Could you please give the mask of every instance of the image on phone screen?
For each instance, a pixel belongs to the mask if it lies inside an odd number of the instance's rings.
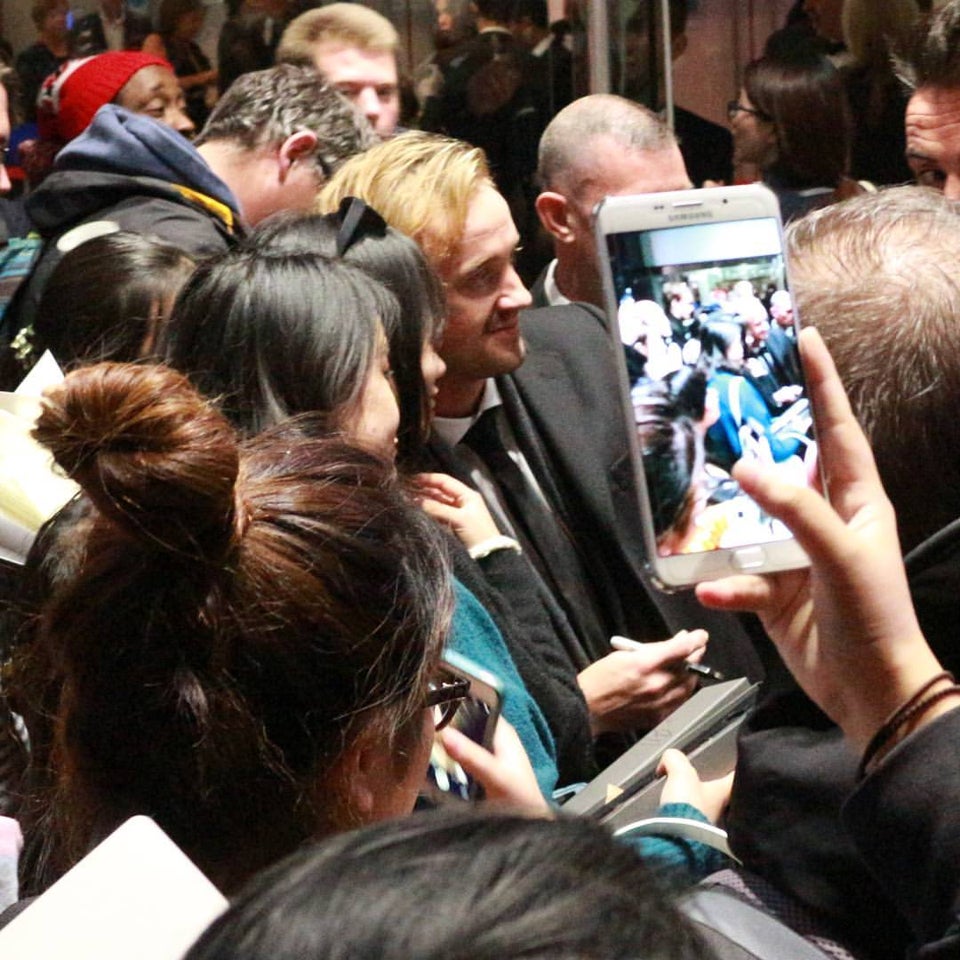
[[[609,233],[605,236],[616,302],[616,319],[624,356],[659,558],[775,543],[790,538],[789,531],[742,492],[730,472],[740,458],[749,458],[776,469],[793,483],[807,483],[815,461],[812,419],[799,360],[793,310],[776,216]]]
[[[474,742],[488,750],[492,749],[495,729],[500,715],[504,696],[502,684],[496,676],[468,658],[452,650],[446,650],[443,655],[443,662],[440,672],[444,680],[468,681],[468,695],[458,703],[450,725]],[[482,794],[481,787],[445,749],[439,732],[434,739],[427,776],[427,796],[434,801],[478,799]]]
[[[429,781],[436,790],[463,800],[471,800],[478,798],[478,786],[461,765],[451,758],[444,748],[440,738],[436,737],[432,748],[428,776]],[[455,716],[451,725],[477,743],[484,745],[492,708],[482,700],[470,697],[462,703]]]

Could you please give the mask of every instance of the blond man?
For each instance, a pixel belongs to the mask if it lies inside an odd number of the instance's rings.
[[[291,21],[282,35],[277,51],[277,61],[315,68],[363,113],[381,138],[393,136],[397,126],[400,104],[397,62],[398,34],[390,22],[377,12],[357,3],[335,3],[308,11]]]
[[[544,604],[554,617],[554,661],[565,659],[586,700],[594,734],[648,727],[674,709],[693,689],[675,666],[702,651],[706,636],[699,629],[663,640],[682,627],[700,626],[710,616],[687,598],[653,595],[645,580],[634,500],[611,495],[611,479],[627,461],[626,424],[618,418],[614,357],[598,314],[577,304],[527,311],[531,298],[512,265],[519,236],[505,199],[495,190],[482,152],[462,142],[429,134],[407,133],[351,159],[320,193],[321,210],[334,210],[344,196],[358,196],[376,208],[391,225],[415,239],[443,281],[449,305],[440,351],[448,370],[439,383],[432,447],[438,465],[476,483],[505,535],[518,538],[543,587]],[[476,447],[466,434],[492,413],[501,439],[560,532],[555,537],[520,507],[520,499],[494,464],[494,456]],[[610,637],[618,632],[651,641],[640,651],[610,653]],[[717,633],[730,633],[731,621],[725,615],[715,619]]]

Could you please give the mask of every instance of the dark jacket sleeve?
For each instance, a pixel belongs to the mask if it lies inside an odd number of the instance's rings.
[[[225,227],[215,218],[191,205],[160,197],[144,198],[131,197],[121,203],[71,224],[69,229],[92,220],[114,221],[121,230],[138,233],[175,246],[195,258],[214,256],[227,250],[230,242]],[[9,342],[18,331],[34,323],[45,286],[64,254],[57,245],[59,234],[45,239],[44,248],[30,274],[17,290],[4,315],[0,333],[0,339]]]
[[[576,671],[558,642],[549,615],[544,606],[528,563],[523,557],[510,550],[497,551],[477,563],[459,544],[453,551],[455,575],[470,589],[485,608],[499,628],[526,688],[545,716],[555,739],[560,786],[588,780],[596,773],[587,706],[576,680]]]
[[[911,926],[919,944],[923,945],[917,956],[925,958],[960,957],[960,809],[960,710],[953,710],[902,741],[858,787],[844,806],[843,821],[861,854]]]

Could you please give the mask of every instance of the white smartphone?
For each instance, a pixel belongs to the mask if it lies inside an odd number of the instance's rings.
[[[809,560],[784,525],[765,514],[731,477],[731,468],[743,456],[770,464],[792,482],[804,483],[815,468],[815,445],[810,408],[796,345],[797,321],[790,297],[777,197],[762,184],[607,198],[596,207],[595,222],[610,331],[620,358],[623,413],[628,417],[648,566],[661,587],[670,590],[737,572],[772,572],[806,566]]]
[[[503,688],[499,679],[469,659],[448,649],[444,652],[441,674],[446,681],[468,681],[468,693],[460,703],[450,723],[471,739],[488,750],[492,750],[494,732],[502,710]],[[445,750],[439,736],[434,741],[428,772],[428,796],[436,802],[452,799],[473,800],[482,798],[482,788]]]

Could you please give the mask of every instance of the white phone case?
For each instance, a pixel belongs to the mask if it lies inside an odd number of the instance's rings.
[[[761,283],[787,289],[779,208],[775,195],[761,184],[606,198],[596,208],[596,232],[611,336],[621,363],[621,397],[629,431],[648,567],[663,589],[670,590],[740,572],[765,573],[807,566],[808,558],[783,525],[765,516],[724,474],[722,466],[742,456],[767,459],[792,482],[804,482],[813,445],[810,412],[802,378],[789,385],[796,396],[782,422],[756,400],[763,395],[742,357],[743,370],[736,372],[737,348],[732,343],[719,362],[703,345],[715,352],[720,330],[746,329],[746,316],[757,308],[745,291]],[[679,409],[683,383],[706,378],[708,388],[700,419],[656,412]],[[634,401],[642,412],[644,439],[638,439]],[[710,502],[722,485],[730,496],[727,502]],[[677,441],[660,441],[668,421]],[[718,419],[708,424],[713,401]]]

